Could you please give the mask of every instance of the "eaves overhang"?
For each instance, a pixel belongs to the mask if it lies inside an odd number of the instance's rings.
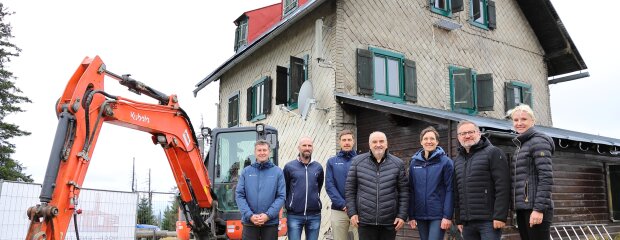
[[[292,25],[311,12],[327,0],[311,0],[291,13],[260,36],[254,41],[245,47],[238,51],[210,74],[194,86],[196,87],[193,91],[195,97],[198,92],[212,82],[220,78],[222,75],[242,61],[271,40],[287,29]]]
[[[381,112],[390,113],[406,117],[412,117],[412,113],[416,119],[434,122],[439,122],[432,119],[441,120],[461,121],[466,120],[474,123],[484,129],[503,132],[510,134],[516,134],[512,129],[512,122],[505,120],[464,114],[438,109],[429,108],[416,105],[392,103],[359,96],[351,95],[343,93],[335,93],[336,100],[339,104],[343,104],[370,109]],[[610,148],[620,147],[620,139],[613,138],[551,127],[541,126],[537,125],[536,129],[544,133],[553,138],[567,140],[582,143],[580,142],[596,145],[604,145]]]
[[[568,32],[552,4],[550,0],[516,0],[519,6],[534,32],[545,53],[544,57],[547,64],[548,77],[552,77],[575,72],[587,70],[586,64],[575,45]]]

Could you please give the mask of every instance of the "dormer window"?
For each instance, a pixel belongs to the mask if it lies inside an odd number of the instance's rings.
[[[298,0],[283,0],[283,15],[285,15],[289,13],[296,8],[298,4]]]
[[[246,45],[247,45],[248,29],[248,20],[247,16],[243,15],[238,20],[234,22],[237,26],[235,34],[235,44],[234,48],[235,52],[240,48]]]

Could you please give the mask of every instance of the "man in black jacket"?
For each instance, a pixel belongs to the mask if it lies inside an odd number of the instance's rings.
[[[510,191],[510,172],[508,163],[502,150],[492,145],[488,139],[482,136],[477,125],[472,122],[466,121],[459,123],[457,129],[458,139],[461,145],[458,150],[458,155],[455,161],[455,185],[456,189],[454,193],[455,205],[455,221],[465,240],[480,239],[489,240],[501,238],[501,228],[505,226],[507,220]]]
[[[353,160],[346,179],[345,194],[347,213],[351,220],[351,224],[358,228],[359,239],[370,240],[380,240],[395,239],[397,231],[403,227],[407,216],[409,192],[408,182],[403,161],[387,152],[388,144],[385,134],[381,132],[373,132],[369,138],[370,152],[358,155]]]

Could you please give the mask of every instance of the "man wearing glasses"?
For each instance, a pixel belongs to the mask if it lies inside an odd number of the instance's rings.
[[[458,155],[455,160],[455,189],[454,193],[455,205],[455,222],[464,239],[469,240],[481,239],[492,240],[501,238],[501,228],[505,226],[508,213],[510,190],[510,172],[507,160],[502,150],[492,145],[486,137],[482,136],[477,125],[468,121],[458,123],[457,130],[458,139],[461,145],[458,149]]]

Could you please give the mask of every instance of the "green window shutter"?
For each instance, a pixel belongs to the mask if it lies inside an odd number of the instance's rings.
[[[233,101],[234,97],[230,97],[228,101],[228,119],[227,124],[228,122],[228,127],[234,126],[233,125],[233,118],[234,120],[233,111]]]
[[[253,87],[251,87],[247,89],[246,102],[246,120],[249,121],[254,117],[252,109],[253,109],[253,97],[254,99],[253,92]]]
[[[271,104],[272,86],[272,82],[271,77],[267,76],[264,81],[264,86],[263,105],[263,114],[269,114],[271,110]]]
[[[405,95],[405,100],[413,102],[417,102],[417,84],[416,69],[416,65],[414,61],[408,59],[404,59],[404,63]]]
[[[472,73],[471,69],[467,68],[468,69],[455,69],[453,72],[454,94],[454,102],[453,102],[455,109],[475,109],[473,91],[474,88],[472,78]]]
[[[455,13],[460,12],[464,10],[464,7],[463,0],[451,0],[451,7],[452,13]]]
[[[522,91],[523,95],[522,97],[523,99],[523,103],[529,105],[530,107],[534,107],[532,105],[532,94],[531,87],[522,87]]]
[[[288,96],[288,87],[287,89],[288,83],[287,85],[288,79],[288,71],[287,67],[277,66],[276,73],[276,105],[285,104],[287,104]]]
[[[488,3],[487,7],[488,21],[488,28],[492,30],[495,29],[496,29],[496,11],[495,2],[491,0],[489,0]]]
[[[357,49],[357,78],[358,94],[363,95],[372,95],[373,93],[374,85],[372,77],[373,71],[372,58],[372,54],[369,50],[363,49]]]
[[[234,97],[233,104],[233,110],[232,114],[233,118],[232,124],[233,122],[233,126],[235,126],[239,125],[239,96],[238,94]]]
[[[238,94],[228,99],[228,127],[230,127],[237,126],[239,122],[239,114],[238,110],[239,104],[239,96]]]
[[[289,104],[298,102],[298,97],[300,88],[303,83],[305,78],[304,67],[304,61],[303,59],[291,56],[290,59],[291,72],[290,79],[290,87],[289,91],[290,93],[289,100]]]
[[[477,98],[477,107],[478,111],[492,111],[494,107],[494,96],[493,79],[492,74],[480,74],[476,76]]]
[[[238,51],[237,50],[239,46],[238,44],[239,42],[240,30],[240,26],[239,25],[236,29],[235,34],[234,51]]]
[[[506,83],[505,84],[505,111],[507,112],[512,109],[516,106],[515,101],[515,95],[514,97],[515,92],[515,88],[516,88],[512,83],[508,82]]]

